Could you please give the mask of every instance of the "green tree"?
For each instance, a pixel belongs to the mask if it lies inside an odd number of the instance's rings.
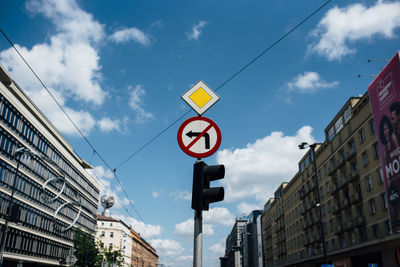
[[[111,264],[115,264],[116,266],[120,266],[122,265],[124,261],[121,251],[116,249],[114,250],[110,247],[106,247],[100,242],[98,246],[102,260],[101,261],[107,262],[111,267]]]
[[[76,257],[76,261],[74,266],[85,267],[100,267],[102,258],[100,254],[99,255],[99,250],[94,241],[94,236],[90,235],[91,234],[86,233],[79,228],[74,231],[74,249],[75,247],[74,256]]]

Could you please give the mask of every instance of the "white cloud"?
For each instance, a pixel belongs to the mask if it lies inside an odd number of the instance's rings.
[[[252,143],[247,145],[245,148],[227,149],[218,152],[217,157],[218,164],[225,164],[226,173],[225,177],[221,182],[225,187],[225,201],[235,201],[245,199],[254,198],[261,203],[265,203],[267,198],[271,197],[278,186],[284,181],[289,181],[298,170],[298,162],[305,152],[298,149],[298,145],[302,142],[312,143],[314,140],[311,134],[312,130],[311,126],[304,126],[293,136],[286,136],[281,132],[273,132],[269,135]]]
[[[109,132],[114,130],[120,132],[120,133],[124,133],[128,131],[128,125],[129,119],[127,116],[123,116],[125,117],[121,120],[119,119],[113,120],[107,117],[106,117],[102,119],[97,122],[101,131],[105,132]]]
[[[374,6],[367,7],[360,3],[350,5],[343,8],[335,7],[329,10],[319,23],[314,31],[310,35],[319,39],[316,43],[309,45],[308,53],[316,53],[327,58],[329,61],[336,60],[340,60],[346,55],[355,53],[356,49],[350,46],[360,40],[370,40],[374,37],[395,38],[394,30],[400,26],[400,1],[389,2],[381,0],[378,0]]]
[[[248,215],[251,211],[255,210],[262,209],[262,205],[260,205],[250,204],[246,202],[241,202],[237,207],[238,211],[240,215]]]
[[[148,242],[158,251],[156,252],[169,256],[176,255],[182,253],[184,250],[180,243],[174,240],[168,239],[153,239]]]
[[[115,214],[117,215],[113,215],[113,217],[120,219],[129,225],[131,225],[134,230],[140,234],[143,238],[151,240],[155,237],[160,235],[163,229],[160,225],[145,224],[144,222],[136,220],[135,218],[126,216],[121,214]]]
[[[147,35],[143,32],[138,29],[133,27],[134,28],[128,28],[117,31],[113,34],[110,37],[111,40],[117,43],[124,43],[130,41],[138,42],[139,43],[145,46],[149,46],[151,45],[151,41],[150,36]]]
[[[293,81],[287,84],[290,91],[298,91],[302,93],[310,93],[310,94],[315,92],[319,89],[327,88],[331,88],[336,86],[340,83],[337,81],[329,83],[323,80],[318,73],[314,72],[304,72],[303,74],[299,74],[295,77],[291,80]]]
[[[194,231],[194,220],[193,218],[189,218],[189,219],[181,223],[175,225],[175,233],[181,236],[193,237]],[[211,224],[203,223],[203,234],[206,235],[213,235],[214,233],[214,231]]]
[[[235,218],[233,214],[231,214],[229,210],[225,208],[220,207],[217,207],[209,209],[209,211],[204,211],[203,214],[204,222],[212,225],[216,225],[220,224],[228,226],[232,226],[235,222]]]
[[[81,101],[98,106],[103,103],[107,93],[102,90],[99,83],[101,79],[99,57],[96,47],[104,37],[103,25],[93,19],[92,15],[87,13],[80,8],[74,0],[59,1],[45,0],[33,0],[27,2],[26,7],[33,15],[40,14],[51,20],[56,27],[56,33],[48,38],[48,42],[36,44],[30,49],[16,44],[17,48],[31,66],[56,97],[80,129],[87,133],[96,125],[95,121],[89,112],[74,110],[66,106],[66,102],[75,101]],[[75,128],[62,113],[59,108],[43,89],[42,85],[36,80],[13,49],[9,48],[0,52],[0,60],[12,76],[27,93],[58,129],[67,134],[77,134]]]
[[[207,23],[206,21],[201,21],[194,25],[193,24],[192,30],[191,32],[187,34],[188,41],[189,40],[198,40],[201,34],[202,34],[202,30]]]
[[[152,191],[152,197],[154,198],[158,198],[159,197],[159,193],[156,191]]]
[[[178,191],[176,192],[170,193],[170,197],[174,198],[175,199],[187,200],[191,200],[192,194],[191,196],[191,192],[187,191]]]
[[[179,262],[191,262],[193,261],[193,257],[192,255],[189,255],[185,256],[180,256],[177,258]]]
[[[225,254],[225,245],[220,243],[216,243],[218,244],[215,244],[210,247],[209,246],[209,251],[214,255],[221,255],[221,256]]]
[[[137,85],[131,92],[129,101],[129,105],[136,113],[135,123],[143,123],[149,120],[150,119],[154,119],[154,115],[151,113],[144,110],[142,106],[143,98],[146,94],[145,90],[143,89],[142,85]],[[131,90],[131,87],[127,88]]]

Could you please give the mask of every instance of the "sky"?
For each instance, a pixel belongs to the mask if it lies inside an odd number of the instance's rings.
[[[222,144],[215,154],[203,160],[208,164],[225,164],[225,178],[212,184],[225,187],[225,201],[211,204],[209,211],[203,213],[203,266],[219,266],[219,257],[224,255],[225,241],[236,220],[255,209],[261,209],[280,184],[291,179],[298,169],[298,162],[305,152],[296,147],[301,142],[321,142],[325,140],[324,130],[348,98],[364,94],[373,78],[385,65],[384,59],[390,59],[400,47],[400,1],[366,1],[334,0],[293,31],[294,27],[320,7],[326,1],[260,1],[164,0],[100,1],[66,0],[2,0],[0,12],[0,26],[89,142],[84,139],[3,36],[0,36],[0,62],[72,145],[78,155],[95,167],[90,174],[101,181],[102,194],[112,194],[118,199],[111,211],[113,217],[120,218],[129,224],[157,249],[161,264],[181,267],[192,266],[193,242],[193,211],[191,207],[191,196],[193,165],[196,160],[182,152],[177,143],[178,127],[187,119],[197,115],[180,97],[201,79],[218,93],[220,100],[202,115],[215,121],[222,133]],[[292,32],[237,75],[232,76],[290,31]]]

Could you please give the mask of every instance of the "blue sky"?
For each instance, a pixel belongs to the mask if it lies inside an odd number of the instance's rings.
[[[76,153],[95,166],[96,175],[106,187],[102,191],[114,194],[119,200],[111,213],[129,223],[157,249],[162,263],[172,266],[192,266],[193,213],[190,204],[193,164],[196,160],[181,152],[176,140],[179,125],[186,119],[196,115],[193,111],[115,171],[128,195],[127,199],[112,173],[102,161],[99,155],[114,169],[141,147],[190,109],[180,96],[201,79],[212,88],[216,89],[242,67],[326,1],[187,1],[183,0],[171,1],[97,1],[3,0],[0,12],[0,25],[22,54],[95,148],[97,153],[84,141],[4,38],[0,37],[0,62],[75,148]],[[385,63],[380,61],[368,63],[367,59],[390,59],[399,48],[400,1],[338,1],[333,1],[237,76],[218,90],[221,100],[203,115],[218,123],[222,133],[222,143],[218,153],[204,160],[209,164],[225,164],[227,176],[220,182],[225,188],[225,200],[211,206],[210,212],[204,212],[204,266],[219,266],[218,258],[224,254],[225,240],[233,225],[234,219],[262,206],[281,182],[290,180],[297,169],[297,163],[304,152],[296,148],[301,141],[323,141],[325,128],[349,97],[365,93],[372,77],[357,74],[377,74]]]

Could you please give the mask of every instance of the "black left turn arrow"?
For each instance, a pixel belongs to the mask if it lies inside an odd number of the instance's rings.
[[[205,141],[205,149],[210,149],[210,141],[209,134],[207,133],[205,133],[201,136],[204,137]],[[186,133],[186,137],[187,136],[190,138],[196,137],[200,135],[202,133],[198,132],[192,132],[192,129],[190,132]]]

